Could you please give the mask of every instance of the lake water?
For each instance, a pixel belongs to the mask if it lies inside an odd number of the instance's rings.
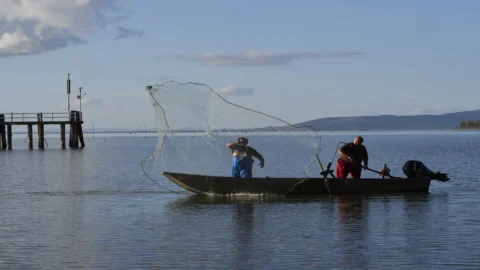
[[[480,139],[480,132],[416,132],[362,133],[370,154],[370,167],[381,169],[386,162],[392,170],[392,175],[402,175],[401,167],[406,160],[415,159],[423,161],[429,168],[449,173],[451,181],[444,183],[432,180],[430,194],[369,196],[326,196],[309,199],[268,197],[198,197],[163,180],[158,171],[151,171],[150,177],[178,193],[167,191],[154,184],[143,172],[140,162],[149,156],[156,143],[156,137],[97,135],[93,141],[90,135],[86,135],[86,148],[81,150],[59,149],[59,138],[47,137],[48,148],[42,151],[36,149],[29,151],[22,135],[15,138],[14,151],[0,151],[0,269],[297,269],[480,269],[480,184],[478,171]],[[358,133],[326,133],[321,140],[323,163],[330,161],[339,141],[350,141]],[[269,158],[266,163],[270,167],[280,166],[276,160]],[[259,141],[250,143],[262,148]],[[365,171],[364,175],[375,175]]]

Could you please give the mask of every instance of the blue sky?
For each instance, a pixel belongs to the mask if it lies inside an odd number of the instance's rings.
[[[241,95],[229,95],[229,100],[282,118],[293,123],[322,117],[391,114],[436,114],[462,110],[480,109],[480,96],[478,79],[480,38],[479,1],[225,1],[85,0],[3,0],[0,16],[0,112],[66,111],[66,74],[71,72],[72,86],[71,104],[73,109],[78,109],[78,100],[74,99],[80,85],[85,93],[82,108],[87,126],[91,121],[96,127],[113,128],[136,128],[145,122],[148,127],[154,127],[153,112],[144,86],[170,80],[204,82],[216,90],[228,90],[233,94],[238,90]]]

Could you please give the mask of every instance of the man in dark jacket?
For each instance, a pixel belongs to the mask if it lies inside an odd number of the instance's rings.
[[[338,160],[336,166],[336,178],[346,178],[350,173],[352,178],[360,178],[361,176],[362,167],[364,168],[368,168],[368,153],[366,148],[363,144],[363,137],[358,136],[350,143],[343,145],[338,151],[341,156]],[[362,164],[362,160],[363,162],[363,167]]]

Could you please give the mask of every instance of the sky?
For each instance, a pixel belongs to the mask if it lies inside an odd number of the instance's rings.
[[[155,127],[155,118],[145,86],[170,81],[203,83],[224,94],[229,101],[264,112],[294,123],[325,117],[391,114],[403,115],[434,114],[480,109],[480,83],[478,79],[480,38],[479,1],[406,0],[402,1],[345,1],[289,1],[275,0],[251,1],[207,0],[203,1],[117,0],[0,0],[0,112],[67,112],[66,76],[71,73],[72,93],[70,97],[71,109],[79,109],[78,87],[83,87],[82,108],[85,124],[103,128],[124,128],[135,129],[140,126]]]

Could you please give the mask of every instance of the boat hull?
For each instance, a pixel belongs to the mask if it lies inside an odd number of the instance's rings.
[[[264,194],[287,195],[310,195],[333,194],[351,194],[374,193],[399,193],[422,192],[427,193],[429,190],[431,179],[427,178],[388,178],[330,179],[326,180],[322,178],[260,178],[242,179],[220,176],[213,176],[167,172],[162,172],[163,175],[180,187],[192,192],[199,194],[217,194],[221,195],[242,194]]]

